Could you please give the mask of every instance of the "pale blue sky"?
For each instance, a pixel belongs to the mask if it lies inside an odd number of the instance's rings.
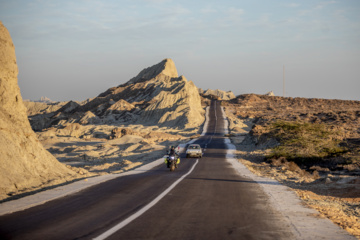
[[[251,93],[263,94],[269,91],[274,91],[276,95],[283,95],[283,65],[285,65],[286,95],[293,97],[306,97],[347,99],[360,100],[360,0],[318,1],[280,1],[256,0],[252,1],[208,0],[204,1],[140,0],[102,1],[94,0],[63,1],[0,0],[0,20],[8,29],[15,45],[19,72],[19,85],[24,99],[36,100],[45,95],[53,100],[83,100],[94,97],[111,87],[120,85],[136,75],[143,69],[159,62],[165,58],[172,58],[180,74],[191,80],[200,88],[230,90],[236,94]]]

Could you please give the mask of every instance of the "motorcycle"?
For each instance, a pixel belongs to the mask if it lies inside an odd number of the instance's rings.
[[[180,158],[176,156],[172,155],[173,156],[167,156],[165,159],[165,163],[166,163],[168,168],[170,168],[170,171],[174,171],[177,167],[177,166],[180,162]]]

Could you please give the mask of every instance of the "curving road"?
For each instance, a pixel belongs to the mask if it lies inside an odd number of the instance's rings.
[[[180,167],[174,172],[169,172],[164,165],[158,166],[146,172],[134,175],[125,176],[99,184],[74,194],[22,211],[11,214],[0,216],[0,239],[209,239],[294,239],[290,228],[281,214],[272,208],[268,198],[257,183],[238,174],[226,160],[226,147],[224,135],[224,117],[218,103],[213,101],[210,107],[209,122],[206,133],[195,142],[201,145],[205,151],[203,157],[198,159],[188,159],[182,154],[182,161]]]

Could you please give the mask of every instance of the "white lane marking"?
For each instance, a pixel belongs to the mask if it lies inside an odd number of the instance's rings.
[[[217,121],[217,117],[216,108],[216,101],[215,103],[215,121]]]
[[[227,134],[229,134],[229,121],[224,110],[224,107],[221,107],[221,109],[224,121],[224,132],[225,136]]]
[[[197,158],[195,163],[189,171],[189,172],[184,175],[175,182],[168,188],[152,201],[137,212],[132,215],[115,226],[105,232],[94,239],[95,240],[101,240],[105,239],[113,234],[140,216],[152,207],[158,202],[165,196],[179,183],[194,170],[195,166],[199,163]]]
[[[213,134],[214,136],[217,128],[217,111],[216,107],[217,109],[216,104],[218,102],[215,102],[215,127],[214,134]]]
[[[203,127],[203,131],[201,135],[202,136],[204,136],[206,133],[207,127],[208,129],[209,119],[209,107],[210,109],[209,105],[208,107],[206,107],[205,122]],[[195,138],[194,141],[196,140]]]

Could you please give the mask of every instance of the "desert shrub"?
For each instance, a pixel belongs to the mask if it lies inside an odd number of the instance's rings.
[[[344,147],[339,146],[340,142],[339,132],[329,128],[326,124],[302,122],[298,121],[276,121],[269,126],[270,130],[270,136],[276,138],[280,145],[272,149],[272,151],[266,158],[277,158],[284,157],[289,160],[295,161],[296,163],[307,161],[317,161],[341,155],[348,150]]]
[[[272,165],[270,166],[274,166],[277,167],[282,166],[287,163],[287,162],[286,158],[282,157],[278,157],[280,158],[273,158],[268,160],[268,162]]]
[[[268,159],[267,162],[273,167],[281,167],[282,170],[285,170],[290,171],[294,173],[297,173],[298,176],[305,177],[309,177],[311,176],[316,179],[317,177],[318,179],[318,172],[316,171],[315,175],[312,175],[310,174],[305,170],[299,167],[298,164],[292,161],[287,161],[287,159],[283,157],[279,157],[281,158],[276,158]]]
[[[288,161],[287,167],[289,171],[296,172],[301,172],[301,168],[295,163],[291,161],[289,163]]]

